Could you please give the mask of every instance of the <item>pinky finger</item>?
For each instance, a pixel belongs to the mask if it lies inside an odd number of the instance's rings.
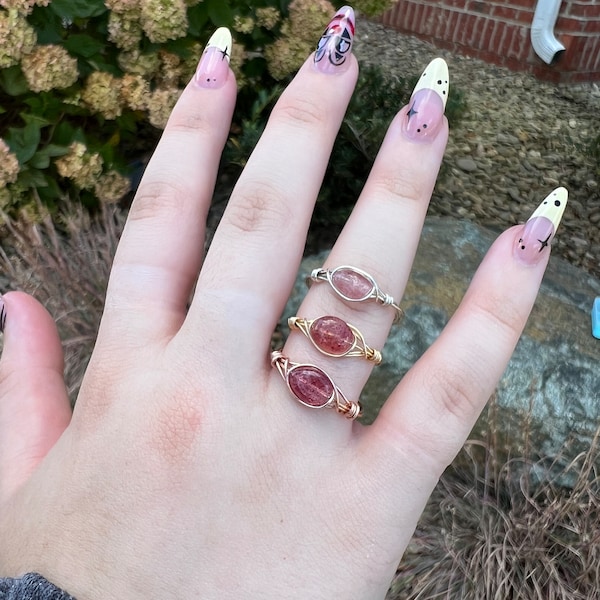
[[[567,189],[557,188],[545,199],[525,225],[512,228],[500,236],[487,253],[458,309],[437,340],[410,370],[394,391],[374,424],[374,431],[384,435],[393,445],[420,457],[439,474],[454,457],[464,442],[485,404],[492,394],[511,356],[525,325],[536,298],[549,256],[549,248],[567,201]]]
[[[4,334],[4,347],[0,364],[0,501],[5,499],[22,485],[59,438],[70,422],[71,410],[63,378],[63,354],[57,330],[52,318],[39,302],[27,294],[12,291],[1,298],[1,318]]]

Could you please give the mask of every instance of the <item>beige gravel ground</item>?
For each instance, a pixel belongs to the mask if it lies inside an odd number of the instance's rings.
[[[570,202],[554,245],[554,253],[600,278],[600,166],[589,151],[592,140],[600,134],[600,90],[596,84],[568,86],[542,82],[527,74],[514,72],[467,57],[458,56],[410,36],[403,35],[377,24],[358,19],[355,52],[361,64],[381,64],[390,75],[417,76],[433,57],[442,56],[449,63],[451,84],[464,93],[468,109],[452,131],[445,158],[445,172],[439,181],[431,203],[430,214],[445,215],[468,219],[497,230],[525,221],[540,201],[555,187],[561,184],[570,190]]]

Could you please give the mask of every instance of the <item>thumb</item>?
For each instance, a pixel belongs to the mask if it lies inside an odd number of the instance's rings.
[[[63,378],[63,353],[57,330],[52,317],[40,303],[30,296],[21,292],[10,292],[0,298],[0,327],[4,333],[4,346],[0,363],[0,501],[5,500],[20,486],[24,483],[59,438],[70,422],[71,410]]]

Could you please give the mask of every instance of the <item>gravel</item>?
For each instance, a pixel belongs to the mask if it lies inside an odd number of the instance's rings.
[[[600,279],[600,168],[590,152],[591,143],[600,133],[600,90],[596,84],[559,85],[541,81],[526,73],[513,72],[501,67],[439,49],[426,42],[361,19],[357,28],[355,52],[361,64],[380,64],[390,75],[417,76],[432,58],[441,55],[449,64],[451,85],[463,92],[467,108],[459,123],[452,127],[443,169],[431,202],[430,214],[465,218],[498,231],[525,221],[545,196],[555,187],[563,185],[570,191],[570,200],[553,247],[553,252]]]

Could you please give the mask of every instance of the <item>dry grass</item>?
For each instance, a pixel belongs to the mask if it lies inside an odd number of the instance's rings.
[[[403,559],[388,596],[388,600],[568,600],[600,599],[600,478],[598,470],[600,430],[596,435],[589,450],[565,462],[568,450],[553,459],[543,458],[531,459],[535,452],[530,448],[527,456],[519,458],[500,457],[504,449],[497,450],[492,419],[491,434],[485,442],[468,441],[458,458],[442,477],[421,519],[412,542]]]
[[[32,294],[45,305],[57,322],[65,353],[65,377],[70,398],[74,402],[95,341],[101,315],[103,310],[105,293],[112,261],[125,219],[124,214],[115,207],[105,207],[96,217],[90,217],[86,210],[77,206],[72,206],[56,219],[56,223],[48,216],[36,224],[11,220],[5,217],[5,223],[8,235],[0,252],[0,267],[10,283],[9,289],[19,289]]]

